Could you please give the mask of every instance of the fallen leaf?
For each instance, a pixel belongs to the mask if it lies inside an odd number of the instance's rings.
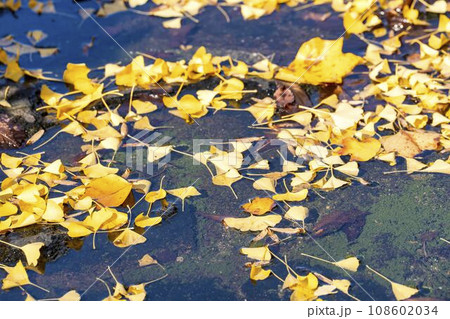
[[[240,253],[245,255],[250,258],[262,261],[270,261],[271,259],[271,255],[270,251],[267,246],[262,246],[264,247],[248,248],[241,248]]]
[[[262,231],[268,227],[272,227],[279,223],[283,218],[279,215],[274,215],[256,216],[252,215],[245,218],[225,218],[224,223],[228,226],[237,229],[241,231]]]
[[[193,186],[188,186],[190,187],[179,188],[177,189],[167,190],[168,193],[181,199],[182,201],[182,209],[184,212],[184,204],[185,198],[191,197],[194,196],[198,196],[202,194]]]
[[[149,266],[147,265],[157,264],[158,262],[148,254],[145,254],[138,262],[140,267]]]
[[[114,239],[113,244],[118,247],[123,248],[134,245],[140,244],[145,242],[146,238],[132,230],[127,228],[120,235]]]
[[[271,270],[266,270],[264,269],[260,266],[256,266],[252,265],[251,268],[250,275],[250,279],[253,280],[257,281],[260,280],[264,280],[270,276],[271,272]]]
[[[130,193],[132,188],[132,184],[128,182],[120,176],[113,174],[111,174],[100,178],[94,179],[89,183],[86,189],[85,195],[90,197],[105,206],[111,207],[115,207],[121,205],[126,199]]]
[[[291,220],[301,221],[304,222],[304,220],[308,217],[309,213],[309,209],[307,207],[301,206],[293,206],[288,209],[289,210],[285,213],[284,217]]]
[[[337,152],[341,155],[351,155],[351,161],[367,161],[373,158],[377,154],[381,147],[381,143],[376,139],[371,137],[367,137],[360,141],[352,137],[348,137],[343,140],[343,148]]]
[[[272,210],[275,206],[275,201],[270,198],[262,198],[258,197],[256,198],[255,198],[249,203],[242,205],[242,208],[247,212],[253,215],[263,215]]]

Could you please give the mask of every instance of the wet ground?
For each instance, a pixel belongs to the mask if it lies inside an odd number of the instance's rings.
[[[240,206],[250,198],[264,195],[251,187],[251,181],[243,180],[233,185],[239,198],[235,199],[229,188],[212,185],[209,173],[203,166],[193,165],[191,158],[175,154],[167,166],[156,171],[150,180],[156,186],[163,175],[165,189],[188,186],[198,179],[195,187],[202,193],[201,197],[187,199],[184,213],[180,211],[146,233],[147,242],[130,248],[127,252],[112,245],[110,234],[97,234],[96,242],[97,250],[92,250],[92,237],[81,240],[69,239],[58,227],[25,229],[1,238],[19,244],[40,240],[51,245],[44,253],[46,260],[45,267],[30,273],[30,280],[50,290],[49,295],[31,288],[30,293],[38,299],[59,296],[72,289],[86,293],[82,299],[96,300],[107,296],[107,290],[94,279],[103,274],[109,264],[119,280],[127,285],[150,281],[165,274],[158,266],[138,267],[138,260],[147,253],[157,259],[166,270],[168,277],[147,287],[147,300],[276,300],[289,298],[289,294],[282,293],[280,283],[274,278],[255,284],[249,281],[248,270],[243,267],[247,259],[239,254],[239,248],[248,245],[253,235],[223,228],[220,223],[203,216],[207,215],[240,216]],[[296,238],[274,247],[277,255],[288,255],[289,264],[299,272],[314,270],[332,278],[349,278],[337,269],[301,256],[301,252],[328,259],[328,253],[337,260],[354,254],[363,261],[395,281],[421,288],[420,295],[445,300],[450,296],[448,280],[450,269],[448,262],[449,246],[438,238],[449,238],[448,202],[450,178],[446,175],[418,174],[383,174],[397,168],[379,162],[361,164],[361,177],[370,182],[370,186],[355,185],[309,198],[305,204],[312,211],[306,225],[311,228],[320,216],[334,211],[356,208],[370,212],[361,235],[351,244],[341,231],[322,238]],[[57,14],[36,15],[25,8],[15,14],[1,11],[2,36],[10,34],[21,40],[29,30],[40,29],[50,35],[39,45],[59,47],[58,55],[43,59],[34,56],[21,60],[23,67],[42,68],[60,76],[68,62],[79,63],[84,62],[93,68],[112,62],[130,63],[128,53],[141,52],[171,60],[189,57],[197,46],[203,45],[214,54],[223,55],[227,54],[250,63],[265,55],[275,54],[274,63],[286,65],[293,58],[300,44],[313,37],[338,38],[343,32],[341,20],[335,13],[322,24],[306,19],[308,11],[327,12],[327,6],[297,12],[285,7],[271,16],[254,21],[243,21],[239,12],[228,10],[233,23],[227,24],[222,14],[215,8],[209,8],[197,17],[201,23],[186,22],[180,30],[166,30],[161,25],[161,20],[128,13],[121,13],[105,18],[96,18],[99,24],[115,39],[116,43],[92,20],[79,18],[77,4],[54,0]],[[247,128],[255,119],[246,112],[222,112],[196,120],[198,124],[189,125],[160,109],[152,116],[152,125],[174,126],[160,132],[172,138],[171,143],[186,152],[192,152],[192,140],[204,138],[229,139],[264,135],[264,131]],[[387,283],[364,270],[354,274],[351,293],[362,300],[390,300],[394,298]],[[45,147],[47,161],[58,158],[70,164],[78,154],[82,141],[62,133]],[[346,41],[344,50],[361,54],[366,45],[353,36]],[[20,289],[14,289],[8,292],[0,291],[0,300],[25,299]],[[251,83],[259,88],[261,94],[272,94],[273,84]],[[0,263],[15,259],[11,250],[0,250]],[[125,168],[125,153],[119,152],[116,158],[120,167]],[[82,1],[83,8],[95,7],[95,1]],[[134,210],[135,216],[146,209],[145,205],[138,205]],[[284,265],[274,265],[274,271],[283,275]],[[94,46],[87,51],[82,48],[95,37]],[[193,45],[192,51],[182,51],[179,45]],[[329,300],[345,298],[339,294],[325,298]],[[59,129],[53,128],[46,133],[49,138]],[[270,159],[270,149],[263,157]],[[31,148],[23,148],[23,152],[31,152]],[[61,84],[51,84],[55,89]],[[106,274],[104,278],[113,284]]]

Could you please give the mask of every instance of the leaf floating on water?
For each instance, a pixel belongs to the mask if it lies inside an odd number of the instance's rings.
[[[308,217],[309,213],[309,209],[307,207],[301,206],[293,206],[288,209],[289,210],[285,213],[284,217],[288,219],[305,222],[303,221]]]
[[[35,243],[28,244],[21,247],[21,249],[24,253],[25,254],[28,265],[32,266],[36,266],[38,262],[38,260],[40,256],[40,250],[45,244],[42,242],[33,242]]]
[[[355,66],[362,62],[362,58],[351,53],[342,53],[343,41],[343,37],[336,40],[326,40],[316,37],[302,44],[294,60],[287,68],[283,68],[277,73],[276,78],[284,81],[306,83],[316,85],[323,83],[341,83],[343,78],[351,72]]]
[[[288,288],[293,291],[290,298],[291,301],[309,301],[317,299],[315,292],[318,288],[318,283],[319,283],[317,278],[314,274],[310,273],[305,276],[298,276],[294,277],[293,275],[289,273],[284,282],[283,289]]]
[[[156,260],[148,254],[145,254],[138,262],[140,267],[144,267],[150,265],[159,263]]]
[[[419,292],[419,290],[414,288],[409,287],[401,284],[396,283],[386,277],[380,273],[376,271],[367,265],[365,266],[371,271],[391,284],[391,287],[396,299],[399,300],[404,300],[409,298]]]
[[[340,155],[351,155],[351,161],[367,161],[373,158],[377,154],[381,147],[381,143],[377,139],[370,137],[365,138],[360,141],[352,137],[348,137],[343,140],[343,148],[339,152]]]
[[[139,244],[144,243],[147,239],[143,236],[130,229],[125,229],[119,236],[114,239],[113,244],[118,247],[122,248],[130,246]]]
[[[101,204],[105,206],[114,207],[121,205],[129,195],[132,188],[131,184],[121,177],[114,174],[112,174],[96,179],[92,180],[87,186],[85,195],[89,196],[97,201]]]
[[[167,190],[168,193],[181,199],[182,201],[182,209],[184,212],[184,206],[185,198],[191,197],[194,196],[198,196],[202,194],[193,186],[188,186],[190,187],[179,188],[177,189]]]
[[[279,201],[301,201],[305,199],[307,197],[308,193],[308,189],[304,189],[297,192],[295,192],[287,191],[286,193],[282,194],[277,194],[273,196],[273,199]]]
[[[169,146],[148,146],[147,149],[148,154],[147,159],[149,163],[152,163],[157,161],[165,157],[172,151],[173,147],[174,146],[167,145]]]
[[[349,293],[349,289],[351,285],[351,283],[349,280],[343,279],[334,279],[331,284],[337,288],[337,289],[346,293],[347,294]]]
[[[270,198],[262,198],[258,197],[256,198],[255,198],[249,203],[242,205],[242,208],[247,212],[253,215],[263,215],[272,210],[275,206],[275,201]]]
[[[354,272],[356,272],[360,264],[360,261],[355,257],[351,257],[334,262],[330,261],[317,257],[303,253],[301,253],[301,255],[320,261],[330,264],[334,265],[340,268]]]
[[[213,184],[221,186],[226,186],[230,188],[236,198],[237,198],[237,196],[233,188],[232,189],[232,184],[242,179],[242,175],[235,169],[233,168],[231,169],[225,173],[218,175],[213,176],[212,180]]]
[[[436,161],[426,168],[421,171],[422,172],[437,173],[450,174],[450,163],[448,163],[442,160],[436,160]]]
[[[270,178],[266,177],[261,177],[263,178],[258,179],[253,183],[253,187],[257,190],[266,190],[271,192],[276,193],[275,187],[276,185],[276,181]]]
[[[251,268],[250,275],[250,279],[255,281],[264,280],[269,277],[272,272],[271,270],[266,270],[259,266],[252,265]]]
[[[151,227],[160,223],[161,223],[162,219],[160,216],[156,217],[149,217],[141,213],[136,217],[134,222],[136,226],[143,228],[147,227]]]
[[[440,134],[432,132],[418,131],[406,131],[402,130],[395,134],[396,135],[385,136],[380,139],[383,146],[386,152],[396,152],[400,156],[407,158],[411,158],[422,152],[424,150],[435,150],[439,148],[439,142]]]
[[[270,251],[267,246],[262,246],[264,247],[248,248],[241,248],[240,253],[245,255],[250,258],[262,261],[270,261],[271,259],[271,255]]]
[[[58,298],[59,301],[80,301],[81,299],[81,297],[79,293],[74,290],[72,290],[61,296],[63,297]]]
[[[360,261],[355,257],[351,257],[335,262],[333,262],[333,264],[341,268],[354,272],[356,272],[360,264]]]
[[[40,289],[48,292],[47,290],[34,284],[29,281],[28,275],[21,261],[19,261],[14,267],[0,266],[1,269],[2,267],[8,274],[3,280],[2,290],[13,288],[30,284]]]
[[[225,225],[237,229],[241,231],[262,231],[268,227],[272,227],[279,223],[283,218],[279,215],[274,215],[256,216],[252,215],[245,218],[225,218],[224,221]]]

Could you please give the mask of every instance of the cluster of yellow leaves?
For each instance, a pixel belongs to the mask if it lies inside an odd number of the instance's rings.
[[[113,273],[109,267],[108,268],[110,273],[115,282],[115,284],[112,293],[110,288],[106,282],[100,278],[97,278],[97,280],[103,283],[107,289],[108,293],[108,297],[107,297],[102,300],[106,301],[121,301],[125,300],[134,301],[142,301],[145,299],[146,295],[145,287],[151,282],[148,282],[134,285],[126,286],[117,280],[116,276]],[[167,274],[162,277],[153,281],[154,282],[163,278],[167,276]]]
[[[287,289],[292,291],[290,298],[291,301],[306,301],[321,300],[319,297],[340,292],[355,300],[359,300],[348,292],[352,283],[346,279],[330,279],[318,273],[309,273],[305,276],[300,276],[287,264],[286,260],[282,260],[271,251],[268,246],[260,246],[262,247],[241,248],[240,253],[256,261],[245,264],[250,268],[250,279],[255,281],[264,280],[272,275],[283,282],[282,290]],[[390,283],[394,295],[397,300],[404,300],[419,292],[417,289],[394,282],[367,265],[366,268],[377,275]],[[355,257],[351,257],[338,261],[331,262],[321,258],[302,253],[301,255],[311,258],[336,266],[343,270],[348,274],[347,271],[356,272],[360,265],[360,261]],[[268,266],[273,260],[272,256],[285,265],[288,273],[284,280],[269,269],[264,269],[263,266]],[[320,281],[325,284],[319,285]]]
[[[27,54],[39,53],[41,58],[45,58],[57,53],[58,49],[56,48],[44,48],[35,46],[35,44],[45,38],[46,34],[39,30],[29,31],[27,36],[31,44],[25,44],[18,41],[9,35],[0,39],[0,65],[5,65],[5,69],[2,77],[17,82],[21,80],[25,75],[33,78],[42,79],[53,80],[53,79],[45,76],[41,70],[27,70],[20,67],[19,62],[20,55]]]
[[[355,66],[362,62],[361,58],[351,53],[342,53],[343,41],[343,37],[336,40],[324,40],[318,37],[310,40],[302,44],[293,62],[286,68],[281,68],[274,78],[285,81],[311,84],[316,85],[323,83],[341,83],[343,78],[351,72]]]
[[[305,276],[298,275],[287,263],[271,252],[268,246],[243,248],[239,252],[256,261],[245,264],[250,268],[250,279],[255,281],[264,280],[272,275],[283,283],[282,289],[288,289],[292,292],[290,298],[293,301],[305,301],[322,300],[318,297],[331,294],[334,294],[340,291],[352,298],[357,300],[358,299],[349,294],[350,281],[343,279],[331,280],[317,273],[309,273]],[[273,261],[272,256],[285,265],[288,272],[284,280],[273,272],[273,270],[262,268],[268,265]],[[342,268],[347,266],[349,270],[356,271],[355,267],[351,263],[359,265],[359,261],[353,257],[336,263],[336,265]],[[319,280],[325,283],[319,286]],[[306,255],[312,258],[313,256]]]
[[[150,203],[166,198],[166,193],[162,188],[158,191],[149,192],[150,182],[142,180],[130,182],[116,174],[118,169],[104,166],[98,163],[92,165],[81,160],[81,166],[75,167],[65,167],[60,160],[49,163],[42,162],[40,153],[21,157],[10,156],[3,152],[1,156],[2,168],[7,177],[2,181],[0,196],[1,217],[5,217],[0,222],[0,233],[10,231],[22,227],[38,223],[59,223],[68,230],[68,235],[72,237],[82,237],[102,231],[116,231],[127,224],[129,217],[127,213],[120,211],[120,206],[126,202],[133,203],[132,189],[144,193],[146,200]],[[120,248],[144,242],[145,237],[126,227],[115,239],[113,243]],[[35,243],[20,247],[16,247],[24,252],[30,265],[36,265],[42,243]],[[194,187],[190,187],[170,190],[169,193],[183,200],[187,197],[201,195]],[[140,227],[149,227],[161,223],[161,217],[149,217],[141,215],[135,218],[135,224]],[[80,212],[72,215],[85,215],[84,219],[80,220],[72,216],[71,212]],[[64,193],[58,188],[62,186],[66,189]],[[76,177],[75,172],[81,174]]]
[[[55,13],[55,9],[52,0],[43,1],[33,0],[28,0],[28,8],[32,10],[34,12],[38,14],[47,13]],[[22,4],[22,0],[2,0],[0,3],[0,9],[8,9],[12,11],[13,12],[15,12],[21,8]]]

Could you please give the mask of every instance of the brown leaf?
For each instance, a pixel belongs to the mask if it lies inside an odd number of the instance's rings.
[[[437,150],[439,147],[439,142],[440,134],[433,132],[428,132],[420,130],[415,131],[400,131],[394,135],[387,136],[381,137],[381,142],[386,152],[396,152],[400,156],[407,158],[411,158],[425,150]]]

